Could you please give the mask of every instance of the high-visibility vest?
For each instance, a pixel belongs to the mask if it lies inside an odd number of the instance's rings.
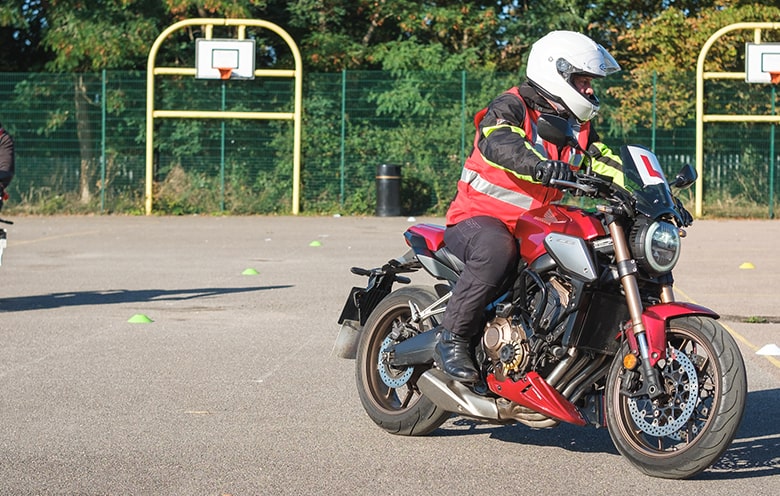
[[[562,198],[563,194],[559,189],[547,187],[536,181],[530,176],[525,176],[496,164],[489,163],[482,155],[478,146],[481,131],[479,125],[487,111],[486,107],[475,115],[476,132],[473,151],[464,164],[460,179],[457,185],[457,194],[450,206],[446,216],[446,225],[452,225],[468,218],[479,216],[490,216],[502,220],[513,233],[518,216],[529,210]],[[559,151],[557,146],[543,140],[538,136],[536,125],[540,113],[526,106],[516,87],[506,92],[516,96],[526,109],[523,130],[526,139],[532,143],[540,159],[560,160],[570,163],[574,167],[579,167],[583,157],[574,149],[568,146]],[[587,150],[590,131],[590,122],[585,122],[575,127],[575,135],[581,147]]]

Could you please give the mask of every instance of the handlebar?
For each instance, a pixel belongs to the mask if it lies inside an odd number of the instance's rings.
[[[550,185],[563,190],[573,190],[574,196],[585,196],[591,198],[605,200],[611,207],[604,206],[600,210],[617,214],[633,212],[634,206],[634,200],[630,193],[612,182],[611,178],[600,176],[592,173],[584,172],[580,172],[575,175],[575,181],[551,180]]]

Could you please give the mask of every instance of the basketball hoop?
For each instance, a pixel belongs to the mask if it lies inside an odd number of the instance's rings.
[[[220,79],[225,80],[227,80],[231,78],[231,76],[233,69],[232,67],[227,67],[225,68],[221,67],[217,67],[218,70],[220,74]],[[778,76],[780,77],[780,73]]]
[[[255,39],[206,39],[198,38],[196,42],[196,79],[233,80],[250,80],[255,78]]]
[[[771,84],[780,84],[780,72],[769,72]]]

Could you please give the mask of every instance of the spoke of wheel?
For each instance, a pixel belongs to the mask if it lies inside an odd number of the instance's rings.
[[[407,388],[407,393],[404,398],[401,402],[401,408],[407,408],[414,394],[413,391],[409,388]]]
[[[706,356],[701,366],[698,370],[703,373],[706,373],[708,366],[708,365],[710,361],[710,357],[708,356]]]

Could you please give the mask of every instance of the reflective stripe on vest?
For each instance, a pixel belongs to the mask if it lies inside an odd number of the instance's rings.
[[[474,190],[495,199],[526,210],[530,210],[534,199],[517,191],[515,191],[505,188],[492,183],[478,174],[476,171],[465,168],[462,171],[460,180],[467,184]]]

